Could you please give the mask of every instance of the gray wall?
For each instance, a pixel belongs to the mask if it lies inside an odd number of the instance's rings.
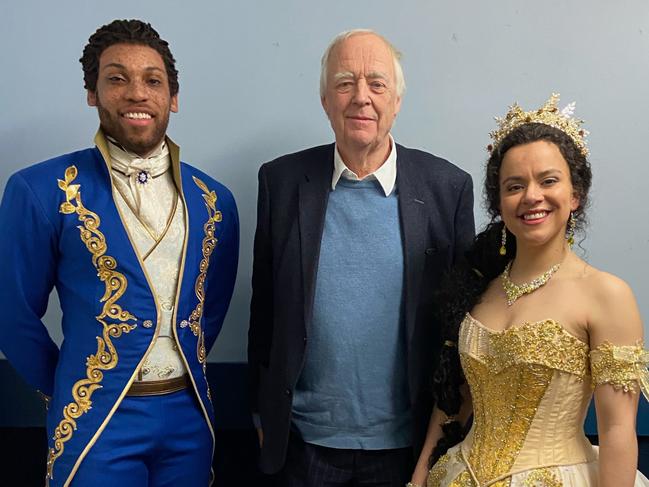
[[[492,117],[503,114],[515,99],[525,107],[538,107],[553,90],[562,93],[562,102],[577,101],[577,114],[587,121],[595,180],[589,230],[583,245],[589,263],[625,278],[635,290],[644,317],[648,320],[649,208],[646,191],[649,178],[649,3],[645,0],[570,0],[418,1],[388,2],[383,0],[327,1],[149,1],[115,0],[109,1],[5,1],[0,9],[0,70],[0,189],[12,172],[31,163],[90,145],[97,126],[96,112],[86,106],[79,57],[89,35],[99,26],[115,18],[140,18],[150,21],[171,44],[181,74],[180,113],[173,115],[169,133],[182,147],[182,157],[229,185],[238,201],[242,226],[239,275],[231,310],[210,359],[214,361],[244,361],[247,324],[256,192],[256,173],[260,164],[284,153],[333,140],[318,98],[319,57],[331,38],[340,31],[357,27],[374,28],[388,37],[404,52],[403,62],[408,88],[393,134],[399,142],[444,156],[469,171],[474,177],[478,202],[489,131],[494,127]],[[53,336],[60,341],[59,311],[52,305],[46,318]],[[486,221],[481,205],[475,205],[478,223]],[[4,320],[11,319],[11,310],[4,310]]]

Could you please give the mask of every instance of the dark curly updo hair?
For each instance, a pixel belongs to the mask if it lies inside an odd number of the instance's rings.
[[[178,72],[175,67],[175,60],[169,48],[168,42],[160,38],[158,32],[148,23],[138,20],[115,20],[108,24],[101,27],[89,38],[89,42],[84,48],[82,56],[79,61],[81,62],[84,74],[84,87],[92,92],[96,92],[100,56],[105,49],[115,44],[135,44],[148,46],[160,54],[164,62],[167,74],[171,96],[175,96],[179,92]]]
[[[592,176],[589,162],[570,137],[561,130],[539,123],[528,123],[518,127],[508,134],[492,152],[487,162],[484,189],[485,204],[492,221],[476,236],[471,247],[446,278],[435,297],[439,321],[442,327],[442,339],[444,343],[433,378],[433,390],[436,406],[451,419],[442,425],[444,435],[435,446],[430,460],[431,466],[451,447],[462,440],[466,432],[464,426],[452,419],[459,413],[462,402],[460,388],[466,381],[462,371],[457,346],[460,324],[468,312],[477,305],[490,282],[501,274],[516,250],[515,239],[512,234],[508,234],[507,245],[508,256],[501,256],[498,251],[500,244],[503,222],[499,221],[500,209],[500,168],[505,154],[513,147],[541,140],[549,141],[557,146],[568,165],[573,188],[580,201],[578,209],[573,212],[577,228],[582,229],[586,222],[585,211],[589,202],[588,197]]]

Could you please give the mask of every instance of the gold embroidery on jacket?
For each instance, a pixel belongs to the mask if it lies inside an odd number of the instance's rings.
[[[210,191],[206,184],[197,177],[192,176],[195,183],[203,192],[203,196],[208,214],[208,221],[203,225],[205,236],[202,242],[202,252],[203,258],[200,263],[199,267],[200,273],[195,282],[195,292],[199,302],[189,318],[189,326],[194,335],[197,336],[197,356],[200,363],[202,364],[204,373],[206,368],[206,352],[204,340],[204,333],[201,327],[200,322],[203,312],[205,295],[204,288],[205,281],[209,265],[210,257],[217,243],[215,235],[215,224],[222,221],[222,213],[216,209],[217,196],[215,191]]]
[[[52,480],[54,461],[63,454],[65,442],[69,441],[77,427],[76,420],[90,409],[92,404],[91,397],[94,391],[102,387],[103,371],[112,369],[118,364],[118,355],[111,339],[118,338],[124,333],[128,333],[138,325],[125,323],[137,318],[123,308],[115,302],[124,294],[127,287],[127,281],[124,275],[116,271],[117,264],[114,258],[105,254],[107,247],[105,237],[99,229],[100,219],[98,215],[84,207],[81,200],[80,184],[70,184],[77,177],[77,169],[74,165],[66,168],[64,180],[58,180],[58,187],[65,192],[66,201],[60,205],[59,211],[64,214],[77,214],[79,220],[83,225],[79,225],[80,237],[92,256],[92,262],[98,272],[98,277],[105,285],[105,292],[100,301],[104,303],[101,314],[95,317],[103,328],[102,336],[97,338],[97,352],[88,357],[86,363],[86,378],[77,381],[72,388],[73,401],[64,407],[62,419],[54,432],[54,447],[49,450],[47,464],[47,477]],[[118,323],[108,323],[107,320],[114,320]]]

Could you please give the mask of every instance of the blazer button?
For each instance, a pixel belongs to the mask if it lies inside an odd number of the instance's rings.
[[[431,256],[429,255],[434,255],[432,254],[436,253],[437,249],[436,247],[430,247],[432,248],[428,248],[425,250],[425,254]]]
[[[290,397],[292,392],[291,391],[288,387],[285,391],[285,395]]]

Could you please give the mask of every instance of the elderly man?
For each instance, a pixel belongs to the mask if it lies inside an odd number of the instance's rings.
[[[0,208],[0,228],[13,230],[0,238],[2,292],[0,306],[11,311],[11,318],[0,323],[0,348],[22,376],[43,394],[49,404],[47,419],[49,446],[47,478],[50,486],[208,486],[214,439],[212,423],[214,413],[205,374],[206,355],[219,333],[233,290],[238,258],[238,219],[234,199],[228,189],[200,171],[179,161],[179,148],[166,135],[170,112],[178,111],[178,82],[175,62],[167,44],[149,24],[136,20],[117,20],[98,29],[90,38],[81,57],[88,103],[97,108],[100,125],[94,147],[55,158],[19,171],[9,179]],[[41,321],[53,286],[57,289],[61,304],[64,341],[59,351]]]
[[[295,486],[361,485],[402,486],[410,475],[414,457],[423,440],[432,404],[429,384],[439,345],[431,293],[443,273],[470,243],[474,232],[472,182],[470,176],[441,158],[396,144],[389,133],[401,106],[404,82],[398,51],[385,39],[372,31],[356,30],[337,35],[322,56],[321,101],[334,132],[335,143],[287,155],[263,165],[259,172],[258,217],[254,249],[253,290],[249,336],[249,360],[253,413],[258,413],[262,471],[270,473],[282,471],[282,485]]]

